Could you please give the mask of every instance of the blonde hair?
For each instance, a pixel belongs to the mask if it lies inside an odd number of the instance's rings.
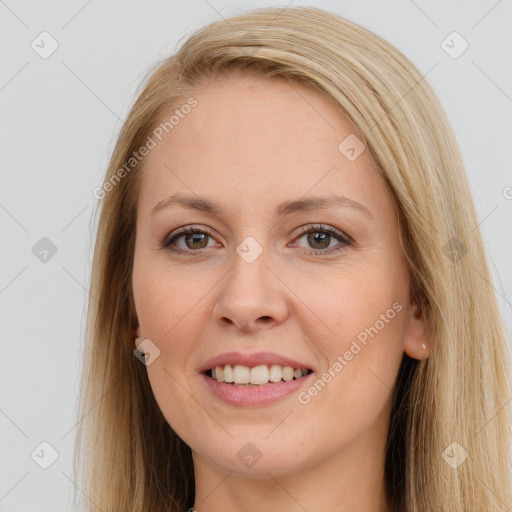
[[[120,176],[119,170],[143,144],[161,117],[180,105],[211,78],[232,70],[299,81],[317,87],[332,98],[359,130],[394,199],[399,216],[400,238],[410,271],[412,292],[421,300],[432,350],[430,357],[419,362],[404,355],[395,389],[386,453],[386,489],[394,512],[492,512],[512,507],[510,459],[510,412],[505,406],[512,396],[509,377],[510,365],[504,325],[494,295],[476,215],[457,142],[445,114],[429,84],[409,59],[381,37],[350,21],[317,8],[288,8],[263,8],[210,24],[193,34],[174,55],[157,64],[131,110],[117,140],[104,181],[112,184],[103,194],[92,271],[80,409],[74,472],[84,468],[82,488],[89,511],[98,506],[103,512],[182,511],[193,505],[195,488],[190,448],[176,435],[163,416],[152,394],[145,367],[133,356],[136,318],[131,285],[138,195],[143,160]],[[465,449],[468,458],[456,468],[452,461],[459,458]]]

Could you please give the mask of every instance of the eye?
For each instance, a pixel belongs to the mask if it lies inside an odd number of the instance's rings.
[[[309,254],[318,255],[341,252],[343,250],[351,244],[350,240],[338,230],[330,226],[319,225],[307,226],[303,226],[299,229],[300,233],[299,237],[296,239],[306,238],[307,242],[314,250],[305,251]],[[340,241],[332,247],[331,243],[336,240]]]
[[[320,224],[311,226],[302,226],[299,230],[299,235],[296,239],[306,238],[307,242],[313,250],[304,251],[308,254],[317,255],[336,253],[341,251],[351,244],[351,240],[338,230],[330,226],[326,226]],[[215,246],[215,244],[208,246],[209,238],[213,240],[213,233],[209,228],[190,225],[178,229],[167,235],[161,243],[161,247],[171,252],[186,255],[197,253],[202,249]],[[178,242],[182,239],[186,247],[179,247]],[[331,245],[331,242],[338,240],[338,244]],[[292,246],[298,246],[295,242]]]
[[[171,233],[165,238],[161,244],[161,247],[166,249],[172,252],[184,254],[190,254],[208,246],[208,238],[213,238],[213,233],[209,228],[205,227],[185,226]],[[177,245],[177,241],[183,238],[185,244],[185,248],[181,247],[173,248],[173,246]]]

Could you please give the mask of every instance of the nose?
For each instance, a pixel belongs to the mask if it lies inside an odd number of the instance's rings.
[[[277,276],[278,272],[269,265],[269,259],[265,251],[254,261],[248,262],[236,252],[233,257],[233,261],[229,271],[219,284],[220,288],[213,310],[214,321],[223,327],[242,331],[247,333],[270,328],[281,323],[286,319],[288,314],[287,295],[287,288]]]

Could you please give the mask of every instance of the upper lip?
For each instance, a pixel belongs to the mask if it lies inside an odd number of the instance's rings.
[[[300,362],[285,356],[270,352],[247,353],[232,351],[215,356],[209,359],[200,366],[199,373],[203,373],[218,366],[223,366],[228,364],[233,365],[237,364],[252,367],[265,364],[266,365],[272,365],[289,366],[295,369],[307,368],[313,370],[306,363]]]

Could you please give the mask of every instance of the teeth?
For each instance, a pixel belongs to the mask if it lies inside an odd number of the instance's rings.
[[[272,365],[270,368],[269,377],[269,381],[272,382],[277,382],[281,381],[282,375],[281,366],[277,365]]]
[[[264,365],[262,365],[251,368],[249,382],[252,384],[262,385],[263,384],[267,384],[269,380],[269,371],[268,367]]]
[[[239,384],[247,384],[249,383],[250,375],[250,370],[247,366],[239,365],[235,365],[234,368],[234,383]]]
[[[286,366],[282,368],[282,376],[283,380],[287,381],[291,381],[293,379],[294,375],[294,370],[292,367]]]
[[[236,365],[232,366],[228,364],[224,366],[217,366],[211,370],[211,377],[215,380],[222,382],[232,383],[236,385],[248,386],[253,385],[264,385],[264,384],[280,382],[283,380],[287,382],[301,377],[309,373],[309,369],[295,369],[289,366],[271,365],[270,368],[265,365],[256,366],[252,368],[242,365]]]
[[[230,383],[234,382],[234,375],[233,368],[229,365],[225,365],[223,369],[223,376],[224,382]],[[215,370],[220,369],[222,372],[222,367],[216,367]],[[218,381],[222,382],[222,379]]]

